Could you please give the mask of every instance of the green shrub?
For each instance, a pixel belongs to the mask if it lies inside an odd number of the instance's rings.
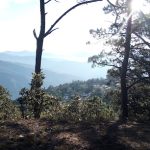
[[[43,73],[39,73],[41,74],[33,74],[32,80],[30,85],[31,85],[30,89],[24,88],[22,88],[19,94],[22,95],[18,98],[17,102],[18,101],[20,105],[20,110],[23,118],[29,118],[34,117],[35,119],[39,119],[42,114],[43,118],[44,116],[48,116],[48,115],[53,117],[54,119],[54,113],[56,113],[59,109],[59,105],[60,105],[57,98],[49,95],[49,94],[46,93],[44,88],[42,87],[43,83],[44,77]]]
[[[4,87],[0,86],[0,119],[14,119],[20,117],[20,114],[16,106],[10,98],[9,92],[8,92]]]
[[[98,97],[94,97],[88,100],[84,101],[83,100],[82,109],[81,107],[81,112],[82,120],[87,121],[93,121],[108,120],[113,120],[115,116],[115,114],[111,106],[105,103]]]
[[[58,120],[59,117],[61,112],[62,112],[62,108],[61,103],[58,98],[55,97],[51,95],[47,94],[45,94],[44,97],[43,109],[42,113],[42,117],[49,117],[49,118],[54,120]]]
[[[139,84],[135,86],[131,89],[130,88],[129,95],[129,116],[131,120],[142,120],[140,121],[150,120],[150,86],[145,85],[141,84]]]
[[[88,122],[94,122],[102,120],[110,120],[114,119],[116,114],[114,112],[112,108],[105,103],[98,97],[93,97],[92,99],[86,100],[82,100],[79,98],[75,98],[75,100],[65,101],[57,101],[53,99],[53,105],[52,103],[47,111],[49,112],[46,115],[51,119],[55,120],[59,121],[57,120],[72,122],[83,122],[81,121]],[[52,102],[52,99],[51,100]]]
[[[145,84],[138,84],[129,89],[128,94],[128,98],[129,102],[128,107],[129,105],[129,120],[143,121],[150,120],[150,86]],[[106,101],[110,103],[113,109],[118,115],[119,116],[121,108],[121,95],[119,90],[111,90],[107,92],[104,97],[104,101]]]
[[[46,93],[45,92],[44,88],[42,88],[44,76],[43,73],[39,73],[39,74],[34,73],[32,78],[31,82],[30,86],[31,85],[30,89],[26,89],[26,88],[21,89],[20,93],[18,93],[22,96],[18,98],[18,103],[19,101],[21,113],[23,118],[28,116],[32,117],[33,115],[36,119],[40,118],[41,112],[43,111],[45,103],[44,100],[45,100],[44,97]]]

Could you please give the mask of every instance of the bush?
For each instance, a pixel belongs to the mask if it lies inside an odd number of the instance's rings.
[[[43,73],[39,73],[39,74],[34,73],[32,78],[31,82],[30,86],[31,85],[30,89],[26,89],[26,88],[21,89],[20,93],[18,93],[22,96],[18,98],[18,101],[20,105],[20,110],[23,118],[30,117],[28,116],[32,117],[33,115],[35,119],[39,119],[42,111],[43,111],[45,104],[45,93],[46,95],[44,88],[42,88],[44,76]]]
[[[98,97],[94,97],[86,101],[83,101],[82,107],[81,110],[81,116],[83,121],[93,121],[108,120],[113,120],[115,117],[115,113],[110,105],[109,105],[105,103]]]
[[[145,121],[146,120],[150,120],[150,86],[139,84],[135,86],[129,91],[129,115],[130,119],[135,120]]]
[[[150,86],[148,85],[142,84],[138,84],[129,89],[128,93],[129,107],[129,120],[134,121],[132,120],[141,121],[145,121],[150,120]],[[110,103],[114,111],[118,114],[120,114],[121,106],[121,95],[119,90],[111,90],[107,92],[104,97],[104,101],[108,100],[106,101],[109,103]]]
[[[15,104],[11,101],[9,93],[4,87],[0,86],[0,119],[14,119],[20,116],[20,114]]]
[[[89,122],[94,122],[102,120],[111,120],[115,118],[115,114],[112,108],[105,103],[98,97],[93,97],[92,99],[86,100],[81,100],[81,99],[76,97],[74,100],[68,101],[63,101],[65,102],[53,100],[53,103],[49,109],[47,116],[51,119],[58,121],[61,120],[61,121],[76,122],[82,122],[80,121]]]

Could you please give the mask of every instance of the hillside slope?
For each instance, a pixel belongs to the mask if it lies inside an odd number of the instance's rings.
[[[18,95],[19,90],[24,87],[28,87],[32,76],[32,72],[34,71],[34,67],[32,66],[27,65],[19,63],[15,63],[3,61],[0,61],[0,84],[2,85],[10,91],[10,94],[14,97],[12,98],[16,98]],[[70,81],[79,79],[79,77],[77,77],[70,75],[66,74],[62,74],[47,70],[43,70],[44,74],[46,74],[45,83],[44,81],[44,86],[47,87],[50,85],[54,85],[54,86],[68,82],[72,82]]]

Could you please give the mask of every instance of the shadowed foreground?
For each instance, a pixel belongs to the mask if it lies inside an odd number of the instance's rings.
[[[25,149],[32,150],[78,150],[128,150],[148,150],[150,146],[150,134],[149,123],[129,123],[126,125],[121,125],[116,122],[102,122],[93,124],[85,123],[81,123],[53,122],[46,119],[42,119],[37,121],[33,120],[8,121],[0,122],[0,150],[27,150]]]

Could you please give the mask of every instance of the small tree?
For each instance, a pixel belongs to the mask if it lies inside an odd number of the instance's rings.
[[[17,101],[18,101],[20,105],[20,109],[22,118],[26,118],[28,110],[28,103],[29,93],[28,89],[24,88],[22,88],[20,92],[18,93],[22,96],[18,98]]]
[[[18,93],[22,96],[18,98],[18,101],[20,105],[20,109],[22,116],[22,118],[34,117],[35,119],[39,119],[42,113],[43,114],[49,114],[49,110],[50,111],[54,109],[51,107],[55,106],[54,110],[55,109],[57,105],[59,108],[59,105],[58,98],[57,98],[53,96],[48,94],[42,86],[43,86],[43,82],[44,78],[45,78],[43,73],[36,74],[34,73],[31,81],[30,88],[31,89],[27,89],[25,88],[21,89],[20,93]]]
[[[35,119],[39,119],[42,111],[44,109],[43,107],[45,91],[44,88],[42,88],[44,76],[42,73],[38,73],[40,74],[33,74],[33,75],[30,86],[31,86],[30,89],[26,89],[26,88],[21,89],[20,93],[21,97],[19,98],[18,99],[18,100],[20,104],[20,109],[22,113],[22,116],[23,118],[27,116],[28,115],[33,115]]]

